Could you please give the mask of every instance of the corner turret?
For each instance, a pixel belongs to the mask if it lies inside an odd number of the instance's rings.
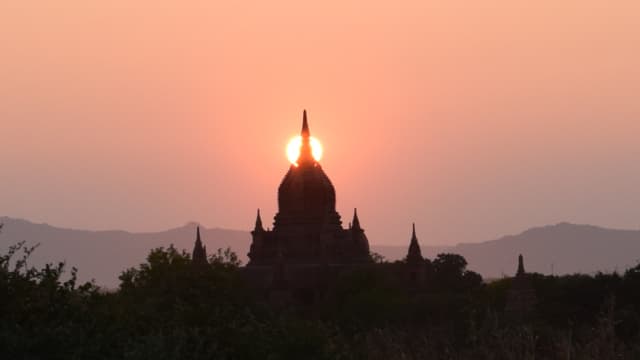
[[[424,260],[423,255],[422,257],[420,246],[417,239],[415,228],[415,223],[413,223],[412,234],[408,251],[406,258],[406,261],[410,263],[423,262]]]
[[[362,230],[360,224],[359,219],[357,213],[357,208],[354,208],[354,211],[353,220],[350,225],[351,228],[355,230]]]
[[[195,264],[208,264],[207,258],[206,247],[202,244],[199,225],[197,231],[196,239],[192,255],[192,262]]]
[[[257,209],[257,214],[254,228],[254,232],[259,231],[264,231],[260,213],[260,209]]]
[[[516,275],[518,277],[524,276],[526,274],[523,263],[523,257],[521,253],[518,258],[518,267]]]

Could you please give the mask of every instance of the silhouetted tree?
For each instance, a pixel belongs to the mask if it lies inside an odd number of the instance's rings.
[[[511,279],[506,278],[483,286],[481,276],[467,269],[466,259],[456,254],[442,254],[433,259],[431,280],[438,285],[419,293],[406,290],[382,269],[402,269],[403,263],[386,263],[343,273],[336,282],[328,285],[330,291],[315,308],[270,309],[256,294],[245,291],[237,256],[227,248],[210,255],[206,264],[194,265],[189,254],[171,247],[152,249],[145,262],[122,273],[120,288],[114,291],[101,290],[91,283],[77,285],[75,268],[68,272],[64,263],[50,264],[40,268],[29,266],[27,260],[35,248],[19,243],[0,256],[0,354],[3,359],[262,359],[422,359],[517,359],[534,358],[557,359],[637,359],[640,354],[640,266],[629,269],[623,275],[609,274],[558,276],[530,275],[539,300],[535,318],[523,325],[510,325],[500,320],[505,298]]]
[[[482,284],[482,277],[478,274],[472,271],[466,269],[467,265],[466,259],[462,255],[447,253],[440,254],[432,261],[433,281],[434,285],[439,289],[457,290],[474,289]]]
[[[385,262],[386,262],[386,258],[382,255],[376,252],[370,252],[370,256],[374,263],[381,264]]]

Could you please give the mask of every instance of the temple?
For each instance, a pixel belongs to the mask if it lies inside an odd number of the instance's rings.
[[[195,264],[201,264],[199,265],[207,264],[208,261],[207,258],[206,246],[203,246],[200,233],[200,228],[198,225],[197,230],[196,239],[193,250],[192,255],[192,259]]]
[[[510,289],[508,290],[505,311],[506,314],[509,319],[515,321],[520,321],[527,318],[534,309],[537,301],[535,291],[531,283],[529,275],[525,270],[523,256],[520,254],[518,258],[518,266],[515,277],[513,277]]]
[[[394,284],[419,293],[426,289],[430,280],[431,262],[422,255],[414,223],[406,257],[401,261],[381,263],[374,261],[356,208],[346,229],[336,208],[336,192],[334,186],[318,161],[314,156],[312,138],[306,111],[304,111],[298,149],[290,157],[291,164],[279,186],[277,195],[278,210],[274,217],[272,229],[265,228],[259,208],[251,235],[252,239],[248,254],[249,262],[240,271],[253,292],[274,304],[313,304],[325,296],[344,273],[361,270],[370,271],[388,279]],[[198,228],[192,257],[194,264],[202,264],[207,262],[206,248],[202,244]]]
[[[276,264],[280,258],[287,264],[319,265],[324,264],[350,264],[371,262],[368,241],[360,224],[356,209],[353,216],[352,226],[346,229],[342,227],[341,217],[336,210],[336,193],[333,185],[321,166],[313,157],[310,141],[310,132],[305,110],[303,120],[301,133],[302,143],[296,164],[290,166],[278,189],[278,212],[275,216],[272,230],[265,230],[258,210],[254,229],[252,233],[252,243],[248,254],[249,260],[248,267],[267,266]]]
[[[407,263],[420,263],[425,261],[421,253],[420,246],[417,239],[415,227],[415,222],[412,226],[412,235],[406,259]]]
[[[273,303],[312,303],[322,296],[332,281],[343,271],[360,267],[371,267],[373,263],[370,253],[368,240],[355,208],[353,217],[347,228],[343,227],[341,216],[336,210],[336,191],[328,176],[313,155],[311,141],[311,134],[306,111],[303,111],[301,135],[301,144],[297,160],[290,165],[278,189],[278,211],[274,218],[272,230],[265,229],[259,209],[256,215],[255,225],[251,233],[252,241],[248,254],[249,262],[242,272],[252,288],[265,296]]]
[[[433,278],[434,270],[433,264],[422,254],[414,222],[406,255],[401,261],[384,262],[379,255],[371,256],[368,240],[355,207],[348,227],[343,227],[341,216],[336,210],[336,192],[332,183],[313,154],[311,134],[306,112],[304,110],[299,144],[292,142],[297,153],[289,153],[291,163],[278,188],[278,210],[274,218],[272,229],[265,229],[259,208],[251,235],[252,239],[248,254],[249,262],[240,271],[251,291],[272,303],[287,306],[291,304],[313,304],[327,295],[345,272],[364,270],[373,272],[397,286],[418,294],[428,291]],[[522,255],[520,255],[516,275],[511,282],[505,312],[510,319],[523,319],[534,309],[536,298],[528,275],[525,271]],[[194,264],[208,264],[206,249],[203,245],[198,226],[192,259]]]

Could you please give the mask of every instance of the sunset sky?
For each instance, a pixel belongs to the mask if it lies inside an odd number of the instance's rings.
[[[422,244],[447,244],[487,240],[534,226],[566,221],[620,228],[640,229],[640,2],[636,1],[341,1],[170,1],[4,0],[0,5],[0,214],[72,228],[156,231],[197,220],[208,227],[251,229],[258,207],[268,225],[277,210],[277,188],[289,165],[285,152],[288,140],[300,131],[302,110],[307,108],[311,133],[324,144],[322,164],[336,188],[338,209],[347,225],[355,207],[371,244],[407,244],[414,221]]]

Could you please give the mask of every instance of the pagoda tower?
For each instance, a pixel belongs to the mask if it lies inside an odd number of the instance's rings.
[[[412,228],[412,235],[406,258],[407,263],[423,263],[424,261],[421,251],[416,234],[415,223],[413,223]]]
[[[518,265],[516,275],[512,279],[511,286],[507,293],[507,299],[505,307],[505,315],[511,320],[521,321],[527,318],[535,308],[537,300],[536,293],[531,282],[530,276],[525,270],[523,257],[521,253],[518,257]]]
[[[201,239],[200,230],[199,226],[197,226],[196,236],[196,240],[194,246],[192,254],[192,260],[194,264],[198,264],[202,265],[208,263],[207,257],[206,246],[203,246]]]
[[[274,216],[273,230],[265,230],[262,225],[262,221],[258,212],[255,228],[252,232],[252,242],[247,266],[273,265],[277,263],[282,264],[350,264],[371,262],[368,242],[355,210],[351,228],[346,229],[342,227],[341,217],[336,210],[336,195],[335,188],[317,160],[313,157],[310,131],[306,111],[303,111],[300,152],[296,163],[291,164],[278,189],[278,213]]]

